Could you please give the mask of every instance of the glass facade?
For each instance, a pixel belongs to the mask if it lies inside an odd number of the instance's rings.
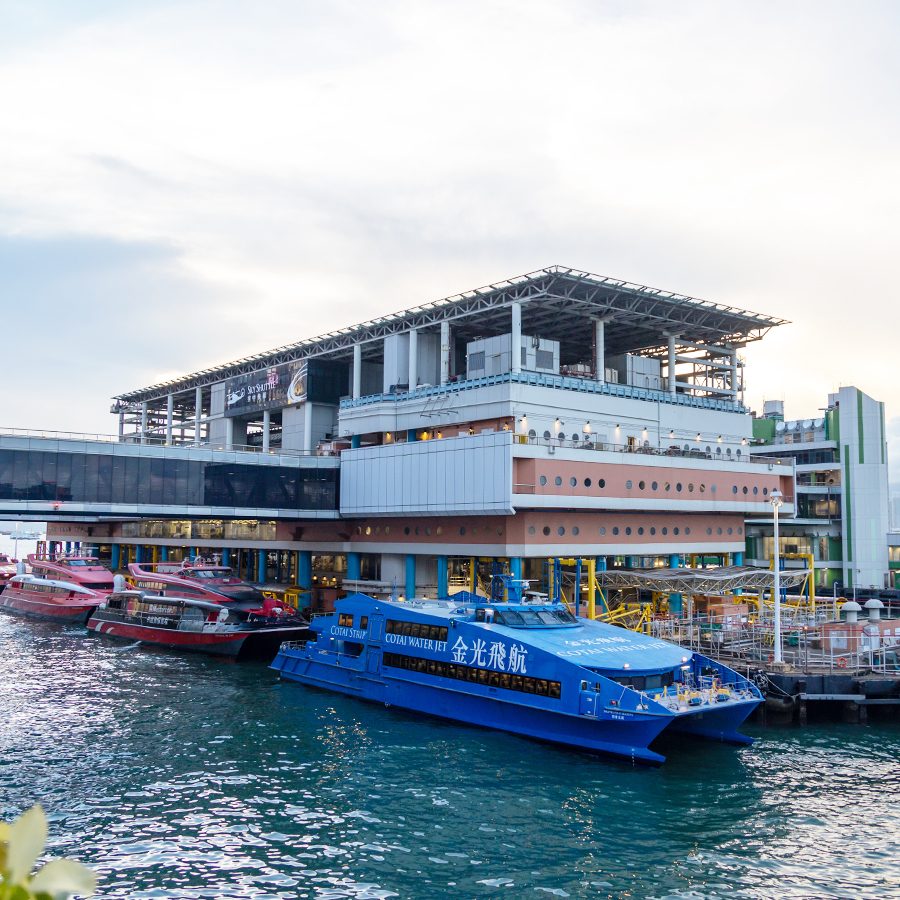
[[[6,499],[113,504],[140,504],[178,506],[207,506],[310,510],[335,510],[338,504],[337,469],[294,468],[199,461],[189,459],[0,449],[0,496]]]

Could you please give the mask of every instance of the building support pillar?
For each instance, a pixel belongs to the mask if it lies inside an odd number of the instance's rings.
[[[223,566],[230,566],[230,548],[222,548],[221,555],[221,562]]]
[[[523,559],[520,557],[510,557],[509,562],[510,574],[514,579],[521,580],[523,576]]]
[[[443,599],[449,596],[448,556],[437,556],[437,593],[438,599]]]
[[[669,393],[672,397],[676,395],[676,336],[669,334],[668,339],[667,370],[667,380]]]
[[[121,550],[120,545],[115,543],[111,545],[111,568],[114,573],[120,568],[121,558]]]
[[[270,450],[270,431],[271,417],[270,410],[263,410],[262,437],[262,452],[267,454]]]
[[[138,544],[139,545],[135,545],[134,552],[134,559],[136,564],[141,564],[143,561],[143,546]],[[67,545],[67,552],[68,550],[68,543]]]
[[[606,381],[605,370],[605,319],[599,319],[594,322],[594,366],[595,380],[602,383]]]
[[[359,399],[361,395],[362,361],[362,348],[360,343],[356,343],[353,347],[352,384],[352,399]]]
[[[266,574],[267,552],[264,550],[257,550],[257,583],[262,584],[266,582]]]
[[[514,374],[521,372],[522,319],[521,303],[517,302],[513,302],[511,306],[511,361],[510,371]]]
[[[415,429],[408,429],[407,432],[407,442],[414,442],[418,439],[417,437],[417,433]]]
[[[304,442],[303,449],[306,454],[311,455],[313,447],[312,422],[312,405],[308,398],[303,404],[304,418]]]
[[[195,390],[195,406],[194,427],[195,431],[194,440],[195,445],[199,446],[202,442],[201,428],[202,408],[202,388],[198,386]]]
[[[360,448],[361,444],[361,435],[351,435],[351,449],[356,449]]]
[[[451,368],[451,333],[449,321],[442,321],[440,327],[440,384],[443,385],[449,383]]]
[[[681,568],[681,554],[670,554],[669,562],[670,568]]]
[[[169,446],[172,444],[174,407],[174,394],[171,393],[167,395],[166,433],[166,445]]]
[[[225,449],[229,450],[233,449],[234,441],[234,420],[230,417],[225,417]]]
[[[408,362],[408,390],[411,392],[416,390],[418,383],[418,329],[411,329],[409,333]]]
[[[124,434],[125,416],[124,412],[120,412],[118,418],[118,436],[120,441],[122,441]]]
[[[359,580],[361,576],[361,562],[360,553],[356,552],[347,552],[347,576],[348,580]]]
[[[416,555],[407,553],[405,563],[405,598],[408,600],[414,599],[416,595]]]
[[[733,566],[744,566],[744,552],[735,552],[733,555]]]
[[[305,550],[298,551],[297,570],[297,584],[301,589],[310,590],[312,583],[312,556],[311,551]]]
[[[140,443],[145,444],[147,443],[148,431],[148,404],[145,400],[141,405],[141,420]]]

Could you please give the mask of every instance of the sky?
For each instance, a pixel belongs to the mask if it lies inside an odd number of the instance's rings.
[[[556,263],[785,318],[792,322],[746,350],[748,402],[783,398],[788,418],[813,417],[833,390],[851,383],[885,402],[894,473],[900,481],[900,316],[894,284],[900,205],[900,6],[892,2],[612,2],[581,0],[235,2],[203,0],[0,0],[0,290],[4,328],[0,427],[113,433],[112,395]]]

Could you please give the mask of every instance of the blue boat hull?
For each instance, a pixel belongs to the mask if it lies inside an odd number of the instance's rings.
[[[633,762],[658,765],[665,761],[665,757],[649,748],[653,740],[672,723],[672,717],[656,715],[637,715],[622,719],[602,716],[584,716],[546,710],[436,685],[396,678],[369,675],[360,667],[322,662],[282,650],[271,665],[287,679],[403,709],[477,726],[501,730],[536,739],[625,758]]]

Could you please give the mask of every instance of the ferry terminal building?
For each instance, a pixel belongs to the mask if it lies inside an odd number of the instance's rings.
[[[113,566],[212,555],[255,582],[288,582],[309,590],[314,608],[324,608],[346,588],[380,589],[398,596],[443,596],[498,568],[545,583],[550,559],[582,560],[600,568],[680,565],[693,554],[743,562],[745,518],[771,516],[771,491],[784,494],[783,516],[794,514],[794,461],[749,454],[754,428],[744,400],[744,367],[738,351],[784,321],[728,306],[555,266],[115,397],[116,434],[107,438],[5,431],[0,437],[0,512],[49,522],[47,539],[56,546],[92,548]]]

